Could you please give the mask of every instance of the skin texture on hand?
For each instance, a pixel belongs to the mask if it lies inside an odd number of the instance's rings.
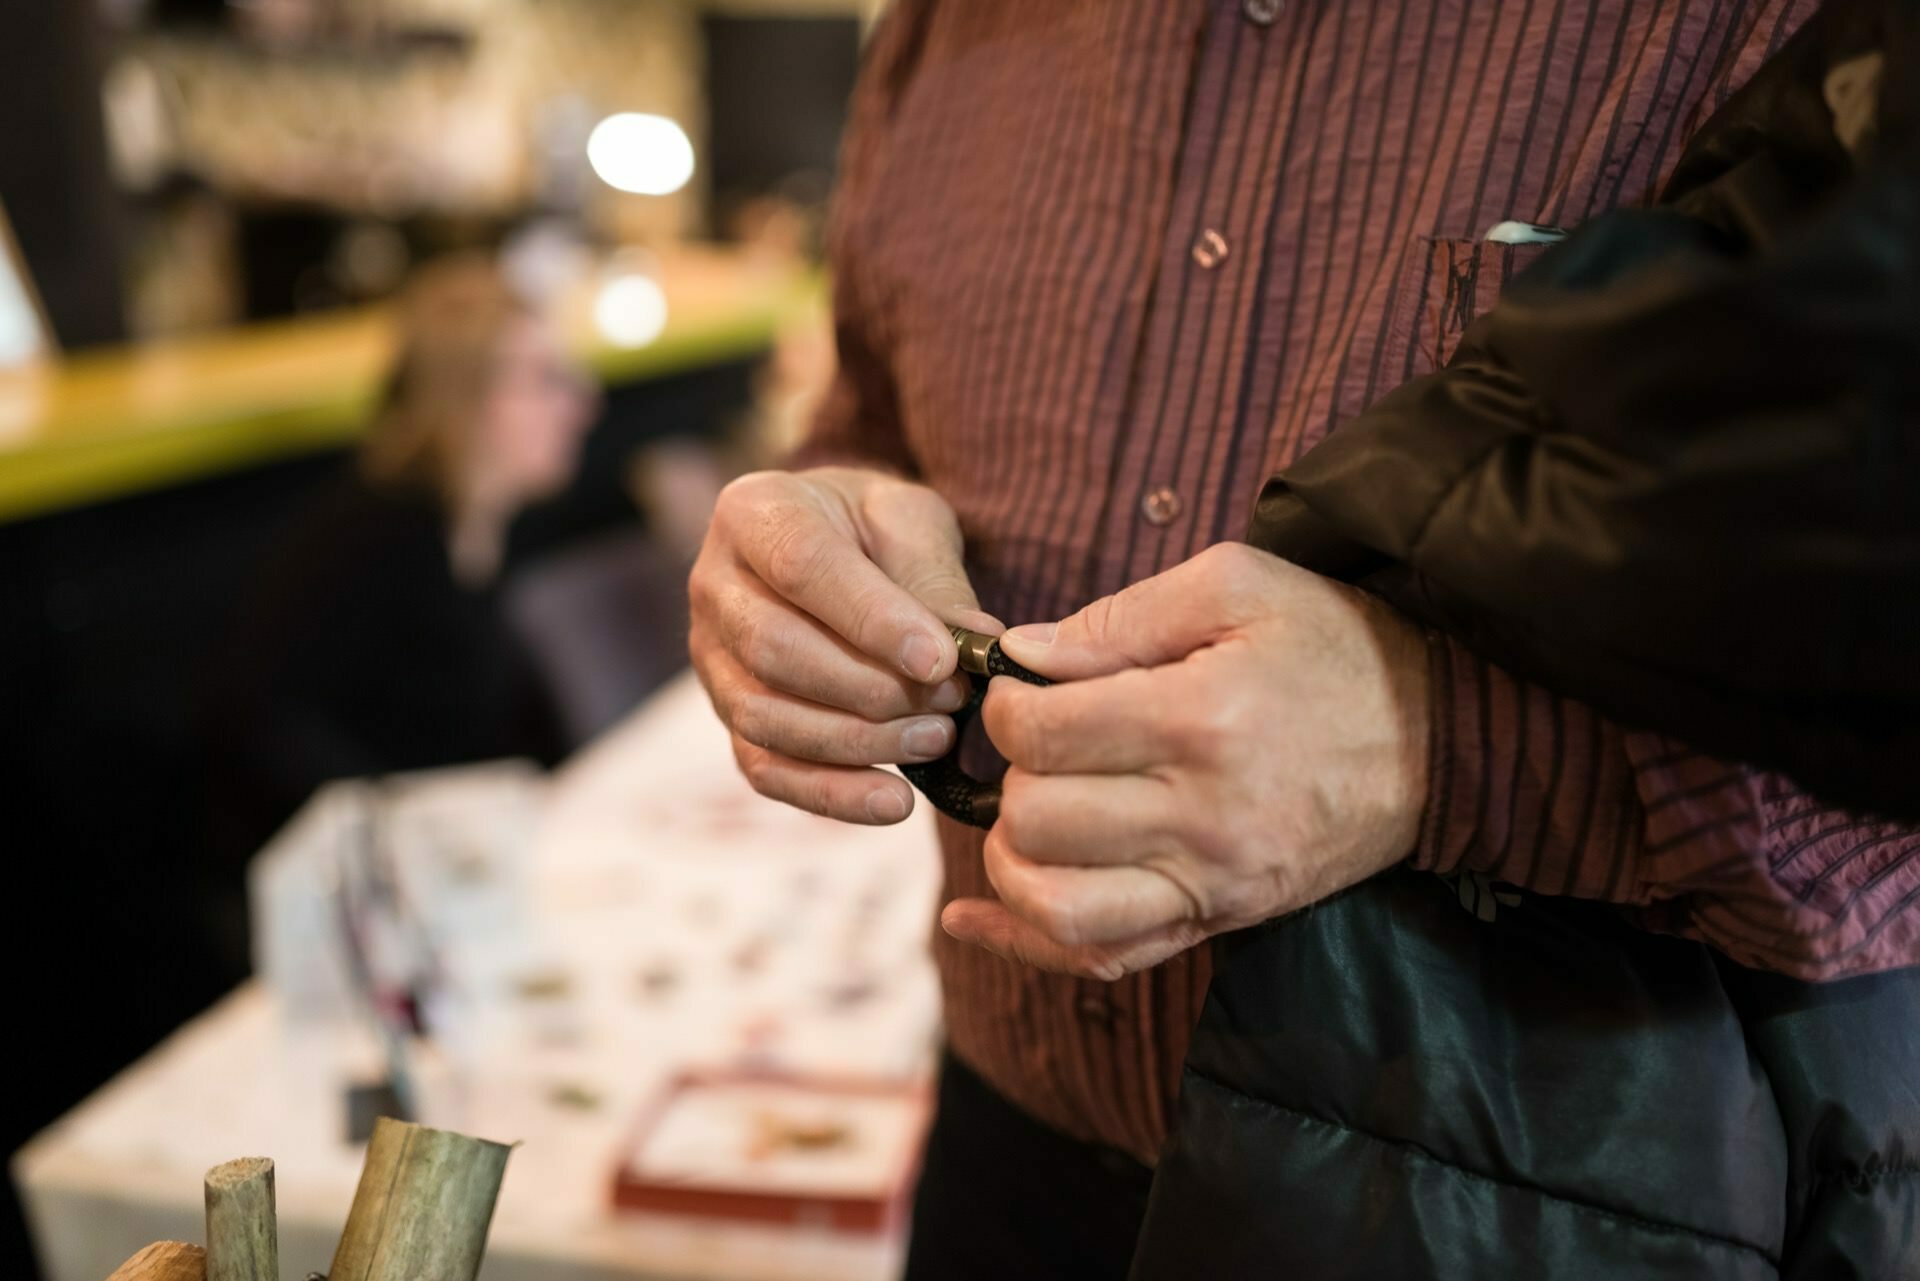
[[[858,824],[902,821],[912,810],[913,791],[903,779],[873,766],[934,759],[949,750],[955,734],[949,713],[963,704],[968,691],[947,622],[998,632],[1002,625],[982,612],[962,564],[963,539],[951,506],[930,489],[875,470],[825,468],[798,473],[762,472],[740,478],[723,490],[690,580],[690,659],[732,738],[737,763],[759,793],[817,813]]]
[[[1158,963],[1206,938],[1302,908],[1400,861],[1416,844],[1426,793],[1429,712],[1427,643],[1414,625],[1369,596],[1242,545],[1221,545],[1055,624],[1018,628],[1001,639],[1008,656],[1061,683],[1044,689],[996,678],[983,707],[985,728],[1009,762],[999,821],[985,840],[986,869],[999,899],[956,900],[942,915],[950,935],[1037,967],[1108,980]]]

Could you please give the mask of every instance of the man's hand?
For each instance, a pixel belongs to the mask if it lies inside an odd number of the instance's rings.
[[[1428,761],[1428,671],[1424,640],[1412,625],[1373,598],[1241,545],[1224,545],[1088,607],[1053,627],[1018,628],[1001,639],[1008,656],[1062,683],[1045,689],[996,678],[982,713],[993,742],[1010,762],[998,822],[986,839],[984,864],[1000,900],[956,900],[941,918],[949,934],[1034,966],[1106,979],[1154,965],[1212,935],[1301,908],[1386,868],[1412,851],[1423,809]]]
[[[955,733],[949,716],[968,696],[946,621],[997,631],[999,623],[982,613],[962,565],[962,537],[952,508],[932,490],[876,472],[825,467],[801,473],[764,472],[740,478],[723,490],[690,580],[692,662],[719,715],[732,732],[736,760],[758,792],[817,813],[856,823],[897,823],[911,812],[914,793],[905,781],[872,765],[935,759],[947,752]]]

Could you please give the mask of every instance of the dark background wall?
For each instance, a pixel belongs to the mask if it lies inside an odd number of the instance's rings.
[[[120,200],[109,175],[100,90],[104,36],[96,5],[79,0],[3,0],[0,15],[0,194],[60,344],[69,349],[120,340],[126,331],[120,255],[123,251]]]
[[[775,190],[801,200],[824,199],[834,171],[847,102],[857,71],[860,52],[860,25],[853,18],[785,17],[708,15],[703,19],[708,107],[706,164],[712,181],[714,222],[722,228],[741,201]]]

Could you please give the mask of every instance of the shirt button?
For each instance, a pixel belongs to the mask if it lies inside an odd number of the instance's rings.
[[[1284,7],[1284,0],[1243,0],[1243,12],[1248,21],[1261,26],[1270,26],[1276,21]]]
[[[1203,231],[1195,242],[1192,251],[1193,260],[1201,267],[1207,269],[1215,268],[1227,258],[1229,253],[1229,245],[1225,238],[1216,230],[1210,228]]]
[[[1181,514],[1183,503],[1178,493],[1167,487],[1160,487],[1146,494],[1141,501],[1141,510],[1145,519],[1154,526],[1163,527],[1170,525]]]

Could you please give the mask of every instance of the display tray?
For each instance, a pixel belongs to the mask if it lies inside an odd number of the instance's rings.
[[[931,1094],[924,1084],[806,1077],[750,1072],[699,1072],[680,1075],[644,1108],[614,1179],[613,1201],[620,1207],[679,1214],[827,1227],[842,1231],[886,1232],[903,1221],[931,1112]]]

